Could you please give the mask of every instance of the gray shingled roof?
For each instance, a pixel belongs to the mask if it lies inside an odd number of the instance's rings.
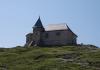
[[[64,30],[68,29],[68,28],[67,24],[63,23],[59,24],[49,24],[45,29],[46,31],[59,30]]]
[[[75,36],[78,36],[74,33],[73,33],[71,29],[70,29],[66,23],[62,23],[58,24],[50,24],[46,27],[45,28],[46,31],[50,31],[59,30],[68,30],[72,32]]]

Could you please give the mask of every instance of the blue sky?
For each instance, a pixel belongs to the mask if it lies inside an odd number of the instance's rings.
[[[41,19],[45,27],[47,24],[63,23],[67,23],[68,25],[72,30],[72,31],[78,35],[78,43],[91,44],[95,45],[100,46],[100,12],[100,0],[0,0],[0,34],[0,47],[14,47],[18,45],[24,45],[25,43],[25,35],[30,32],[32,32],[32,27],[38,18],[38,16],[41,16]]]

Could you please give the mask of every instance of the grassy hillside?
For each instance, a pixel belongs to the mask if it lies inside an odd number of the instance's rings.
[[[76,46],[63,46],[61,47],[38,47],[32,48],[34,47],[27,48],[23,47],[25,48],[20,47],[10,48],[1,48],[0,51],[0,70],[100,70],[100,49],[98,48],[92,48],[84,46],[80,47]]]

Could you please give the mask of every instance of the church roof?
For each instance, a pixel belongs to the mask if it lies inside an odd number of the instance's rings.
[[[72,31],[68,26],[66,23],[61,23],[59,24],[49,24],[45,29],[46,31],[50,31],[61,30],[67,30],[71,31],[73,34],[77,36],[74,32],[72,32]]]
[[[67,26],[67,24],[63,23],[59,24],[50,24],[46,27],[46,31],[59,30],[66,30],[70,27]]]
[[[43,27],[40,17],[39,17],[34,26],[32,27]]]

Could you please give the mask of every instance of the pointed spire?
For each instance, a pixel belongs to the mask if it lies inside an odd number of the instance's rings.
[[[34,26],[35,27],[43,27],[40,17],[40,15],[37,21]]]

